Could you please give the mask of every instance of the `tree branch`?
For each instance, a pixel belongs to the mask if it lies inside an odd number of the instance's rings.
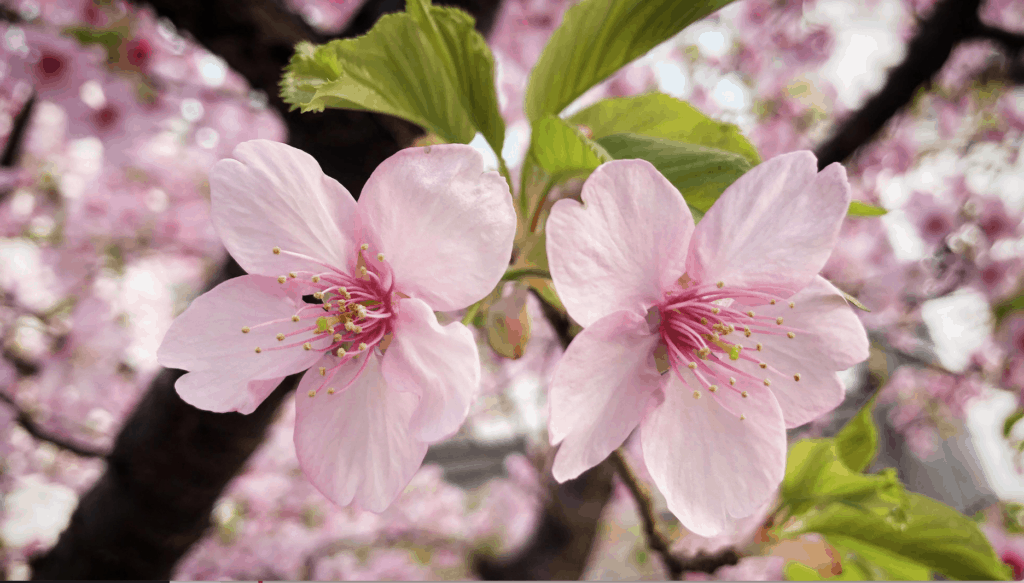
[[[973,37],[980,24],[977,13],[981,0],[940,0],[928,17],[922,21],[916,34],[909,44],[906,59],[890,71],[887,81],[882,90],[870,99],[857,111],[840,124],[831,137],[815,150],[820,170],[834,162],[842,162],[851,156],[856,150],[870,141],[897,112],[910,103],[917,89],[927,84],[946,62],[954,47],[962,41]]]
[[[16,414],[16,422],[29,434],[40,441],[44,441],[83,457],[104,458],[108,453],[88,445],[80,444],[70,439],[59,436],[47,430],[37,423],[26,411],[22,410],[12,398],[4,393],[0,393],[0,400],[10,406]]]
[[[251,415],[209,413],[193,408],[178,397],[173,384],[184,372],[166,369],[158,375],[117,436],[106,471],[80,501],[68,526],[52,550],[32,558],[33,579],[168,579],[176,562],[207,530],[213,505],[262,440],[279,406],[298,381],[298,374],[287,378]],[[340,181],[353,193],[359,193],[374,168],[421,133],[417,127],[397,119],[364,112],[331,110],[318,114],[290,113],[278,96],[278,80],[298,41],[323,39],[275,0],[152,0],[156,12],[215,53],[248,79],[253,88],[265,92],[288,126],[290,143],[315,156],[325,173]],[[463,0],[485,22],[491,22],[500,2]],[[245,272],[230,258],[205,290]],[[363,28],[373,24],[386,2],[369,2],[360,13]],[[347,37],[366,31],[356,24],[346,31]]]
[[[1024,34],[1010,32],[996,27],[993,27],[978,21],[971,32],[971,36],[974,38],[991,40],[1000,44],[1007,50],[1013,53],[1017,53],[1024,49]]]

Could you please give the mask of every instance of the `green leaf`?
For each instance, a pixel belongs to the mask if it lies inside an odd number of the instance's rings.
[[[863,556],[885,557],[890,561],[903,560],[928,568],[950,578],[972,580],[997,580],[1011,578],[1009,568],[1001,561],[984,535],[972,520],[946,505],[919,494],[908,494],[908,507],[906,521],[901,524],[893,522],[878,512],[862,512],[834,504],[823,511],[804,516],[801,532],[816,532],[842,545],[850,547]]]
[[[840,561],[844,571],[840,577],[848,575],[848,566],[856,562],[842,557],[847,552],[853,552],[862,562],[881,570],[884,580],[907,581],[922,581],[931,579],[931,573],[930,569],[903,556],[873,545],[865,545],[862,541],[849,537],[834,535],[827,537],[828,543],[834,547],[836,551],[840,553]],[[871,578],[875,577],[858,577],[857,580]]]
[[[787,457],[787,469],[780,491],[783,501],[790,506],[793,515],[799,515],[821,504],[841,503],[854,508],[863,508],[866,503],[884,502],[894,506],[904,503],[905,496],[894,470],[888,469],[873,475],[865,475],[851,471],[839,457],[836,440],[830,439],[800,441],[792,446]]]
[[[887,210],[878,206],[870,205],[853,199],[850,204],[848,211],[848,216],[860,217],[877,216],[881,216],[887,214]]]
[[[575,176],[583,177],[611,158],[603,148],[585,136],[577,129],[556,116],[547,116],[534,124],[531,146],[531,152],[535,160],[546,173],[558,181]]]
[[[458,9],[433,7],[426,0],[408,0],[409,12],[384,15],[366,35],[352,39],[340,39],[318,46],[300,42],[282,80],[282,99],[302,112],[321,111],[327,107],[372,111],[396,116],[417,124],[448,142],[468,144],[479,130],[499,157],[504,139],[504,123],[499,112],[494,79],[494,60],[485,40],[473,27],[474,19]]]
[[[728,186],[751,168],[750,164],[742,155],[699,145],[628,133],[611,135],[599,139],[598,143],[615,159],[643,159],[649,162],[681,192],[688,205],[702,212],[706,212]]]
[[[1014,425],[1024,417],[1024,408],[1018,408],[1017,410],[1005,419],[1003,427],[1003,433],[1004,437],[1009,437]]]
[[[994,314],[997,326],[1012,313],[1024,310],[1024,293],[1017,296],[1001,302],[993,307]]]
[[[711,119],[689,104],[665,94],[655,92],[636,96],[604,99],[568,118],[570,123],[587,127],[594,140],[615,134],[630,133],[705,146],[742,155],[752,166],[761,163],[757,151],[736,126]]]
[[[675,0],[583,0],[567,11],[559,28],[554,32],[531,73],[527,88],[525,111],[531,122],[550,114],[557,114],[588,89],[609,76],[623,66],[646,53],[657,45],[669,39],[690,24],[729,3],[732,0],[697,0],[682,2]]]
[[[878,434],[872,414],[876,397],[872,397],[861,409],[842,429],[835,437],[838,456],[845,466],[854,472],[862,472],[868,467],[875,456],[878,446]]]

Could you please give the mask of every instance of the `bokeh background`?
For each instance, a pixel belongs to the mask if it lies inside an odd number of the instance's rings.
[[[154,355],[172,319],[217,278],[233,274],[209,219],[209,168],[241,142],[258,137],[288,142],[313,152],[327,171],[356,193],[378,160],[418,138],[417,128],[378,116],[286,113],[274,89],[293,42],[364,32],[382,13],[402,9],[402,2],[343,0],[127,2],[119,0],[3,0],[0,4],[0,438],[0,573],[13,580],[31,577],[30,558],[57,543],[79,501],[103,504],[85,496],[103,476],[125,470],[105,457],[148,389],[170,386]],[[738,125],[765,158],[801,148],[830,153],[846,163],[856,199],[889,209],[884,217],[848,218],[824,275],[872,310],[859,313],[874,343],[870,360],[844,373],[848,400],[832,414],[791,432],[791,440],[833,434],[876,392],[883,447],[873,468],[896,467],[906,485],[978,518],[1003,560],[1024,576],[1024,540],[1016,514],[1024,501],[1023,426],[1004,433],[1004,420],[1020,407],[1024,373],[1024,315],[1014,312],[1022,281],[1024,197],[1024,0],[739,0],[660,46],[580,97],[567,114],[607,97],[659,91],[688,101],[709,115]],[[168,572],[174,579],[449,579],[572,575],[592,579],[659,579],[667,574],[644,540],[634,501],[610,470],[600,467],[571,488],[552,483],[546,433],[546,383],[563,347],[535,298],[527,297],[532,334],[520,359],[501,358],[478,329],[485,381],[466,425],[451,441],[436,445],[402,497],[383,515],[333,506],[305,480],[294,457],[292,396],[283,393],[247,444],[256,450],[216,500],[206,529]],[[571,0],[466,1],[496,56],[499,97],[508,129],[503,155],[517,177],[531,131],[521,107],[529,71]],[[684,555],[732,546],[742,558],[735,566],[685,574],[690,579],[778,579],[785,560],[798,560],[828,575],[836,562],[821,540],[772,541],[756,518],[742,537],[711,542],[685,533],[654,493],[660,518]],[[165,524],[123,515],[162,538]],[[626,449],[641,478],[647,478],[635,442]],[[188,483],[190,468],[153,478]],[[149,439],[159,441],[164,427],[153,422]],[[496,162],[482,138],[472,144]],[[213,448],[228,436],[208,435]]]

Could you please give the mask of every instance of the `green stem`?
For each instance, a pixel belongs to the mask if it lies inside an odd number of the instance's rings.
[[[529,232],[533,233],[536,232],[541,211],[551,190],[555,186],[555,181],[553,177],[549,177],[545,183],[541,194],[539,197],[531,219],[530,230]]]
[[[515,268],[511,269],[508,269],[502,277],[502,281],[510,281],[519,279],[525,277],[542,277],[550,279],[551,275],[549,271],[538,268]]]
[[[473,320],[478,312],[483,301],[471,305],[464,316],[461,321],[465,325],[470,325]]]
[[[509,169],[508,168],[504,160],[500,154],[500,152],[497,153],[500,174],[504,177],[508,184],[511,195],[515,198],[514,188]],[[522,189],[522,182],[520,187]]]

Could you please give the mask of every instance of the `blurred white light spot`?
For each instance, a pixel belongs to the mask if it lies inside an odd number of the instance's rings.
[[[994,493],[1001,499],[1024,503],[1024,477],[1014,469],[1015,459],[1020,455],[1002,434],[1003,423],[1007,416],[1017,408],[1018,401],[1017,396],[1002,390],[987,389],[982,395],[973,399],[968,407],[965,425],[970,434],[979,461],[989,485]],[[1014,428],[1014,437],[1020,439],[1019,431],[1021,423]]]
[[[102,108],[106,102],[106,99],[102,87],[98,81],[90,80],[83,83],[80,89],[80,99],[87,105],[92,108],[97,109]]]
[[[674,97],[682,99],[688,96],[689,89],[686,75],[679,64],[671,62],[659,62],[654,65],[654,74],[658,84],[659,90]]]
[[[157,188],[152,188],[147,193],[145,197],[145,204],[152,212],[157,213],[165,211],[168,207],[168,195],[164,190]]]
[[[746,105],[747,99],[745,90],[741,83],[734,79],[732,74],[721,79],[715,86],[713,93],[713,97],[717,103],[726,108],[736,110],[743,109]]]
[[[219,135],[217,131],[209,127],[202,127],[196,133],[196,143],[201,147],[207,149],[212,149],[216,147],[219,142]]]
[[[196,121],[202,117],[204,112],[203,106],[198,100],[191,98],[187,98],[182,101],[180,109],[182,116],[186,121],[192,122]]]
[[[698,38],[698,44],[702,52],[713,57],[720,57],[726,54],[728,50],[725,35],[719,31],[708,31],[701,34]]]
[[[55,222],[53,218],[45,215],[41,215],[33,218],[29,224],[29,233],[33,236],[41,238],[51,235],[55,226]]]
[[[530,137],[530,125],[524,120],[509,126],[506,132],[505,139],[502,150],[502,155],[509,167],[514,168],[520,165],[524,160]]]
[[[878,49],[878,44],[874,37],[862,34],[851,34],[846,49],[835,70],[836,75],[849,87],[852,83],[854,78],[867,73],[868,69],[867,65],[869,56]]]
[[[19,479],[17,488],[4,498],[5,519],[0,528],[0,533],[6,546],[15,548],[24,546],[37,540],[45,549],[55,543],[59,535],[68,524],[72,512],[77,502],[77,496],[71,488],[59,484],[47,483],[36,473]]]
[[[10,207],[12,215],[16,218],[25,218],[33,212],[35,205],[35,197],[30,191],[23,189],[18,189],[12,197]]]
[[[950,296],[927,301],[922,306],[922,317],[934,342],[936,355],[944,366],[954,372],[963,371],[969,362],[971,353],[983,345],[990,332],[990,309],[986,298],[978,292],[959,292]]]
[[[227,66],[224,60],[214,55],[207,54],[199,58],[197,64],[200,75],[205,83],[212,87],[218,87],[225,82],[227,74]]]

